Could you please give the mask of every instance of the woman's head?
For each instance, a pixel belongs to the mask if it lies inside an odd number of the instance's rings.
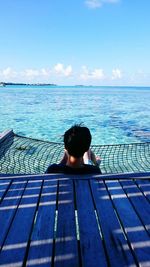
[[[64,144],[65,148],[68,152],[70,156],[73,156],[77,158],[82,157],[87,150],[88,152],[88,150],[90,146],[92,137],[91,136],[90,130],[86,127],[79,125],[75,125],[73,126],[65,132],[64,137]]]

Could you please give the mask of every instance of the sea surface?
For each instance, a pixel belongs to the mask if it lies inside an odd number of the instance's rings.
[[[33,138],[58,142],[61,142],[63,133],[71,126],[76,123],[82,123],[90,128],[93,137],[92,142],[94,144],[119,144],[137,142],[150,142],[150,88],[146,87],[97,87],[91,86],[87,87],[81,86],[22,86],[16,85],[14,86],[10,86],[0,87],[0,132],[1,132],[7,129],[13,129],[15,133]]]

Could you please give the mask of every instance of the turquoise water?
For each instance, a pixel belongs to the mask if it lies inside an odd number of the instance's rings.
[[[75,123],[83,123],[90,128],[93,138],[92,144],[113,144],[150,141],[150,88],[118,87],[62,87],[56,86],[52,87],[48,86],[8,86],[4,87],[0,87],[0,132],[10,128],[14,130],[14,132],[22,135],[45,140],[56,141],[61,141],[63,132]]]

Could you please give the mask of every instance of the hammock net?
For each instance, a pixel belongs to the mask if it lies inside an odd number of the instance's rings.
[[[47,168],[49,164],[58,163],[62,157],[64,150],[63,144],[33,139],[21,136],[14,134],[0,143],[0,173],[7,174],[35,174],[44,173]],[[102,159],[100,166],[102,173],[112,173],[135,172],[146,172],[150,171],[150,142],[146,143],[138,143],[114,145],[93,145],[92,148],[96,155],[99,155]]]

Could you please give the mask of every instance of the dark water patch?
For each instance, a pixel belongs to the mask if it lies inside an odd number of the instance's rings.
[[[26,111],[25,114],[34,114],[34,112],[30,111]]]
[[[22,122],[28,120],[25,118],[18,118],[13,120],[17,121],[15,122]]]
[[[91,118],[95,116],[92,114],[82,114],[84,115],[81,114],[76,117],[80,119],[81,118],[85,119],[83,118]]]
[[[112,116],[108,119],[107,119],[100,123],[103,128],[108,128],[110,127],[117,128],[124,132],[124,136],[131,137],[135,138],[141,142],[149,142],[150,140],[150,128],[143,127],[139,127],[136,122],[135,120],[129,120],[123,121],[120,117],[116,116]]]
[[[26,102],[25,105],[28,106],[32,106],[37,105],[42,103],[39,101],[34,101],[32,102]],[[24,104],[23,102],[22,104]]]
[[[2,117],[3,116],[10,116],[10,113],[3,113]]]

